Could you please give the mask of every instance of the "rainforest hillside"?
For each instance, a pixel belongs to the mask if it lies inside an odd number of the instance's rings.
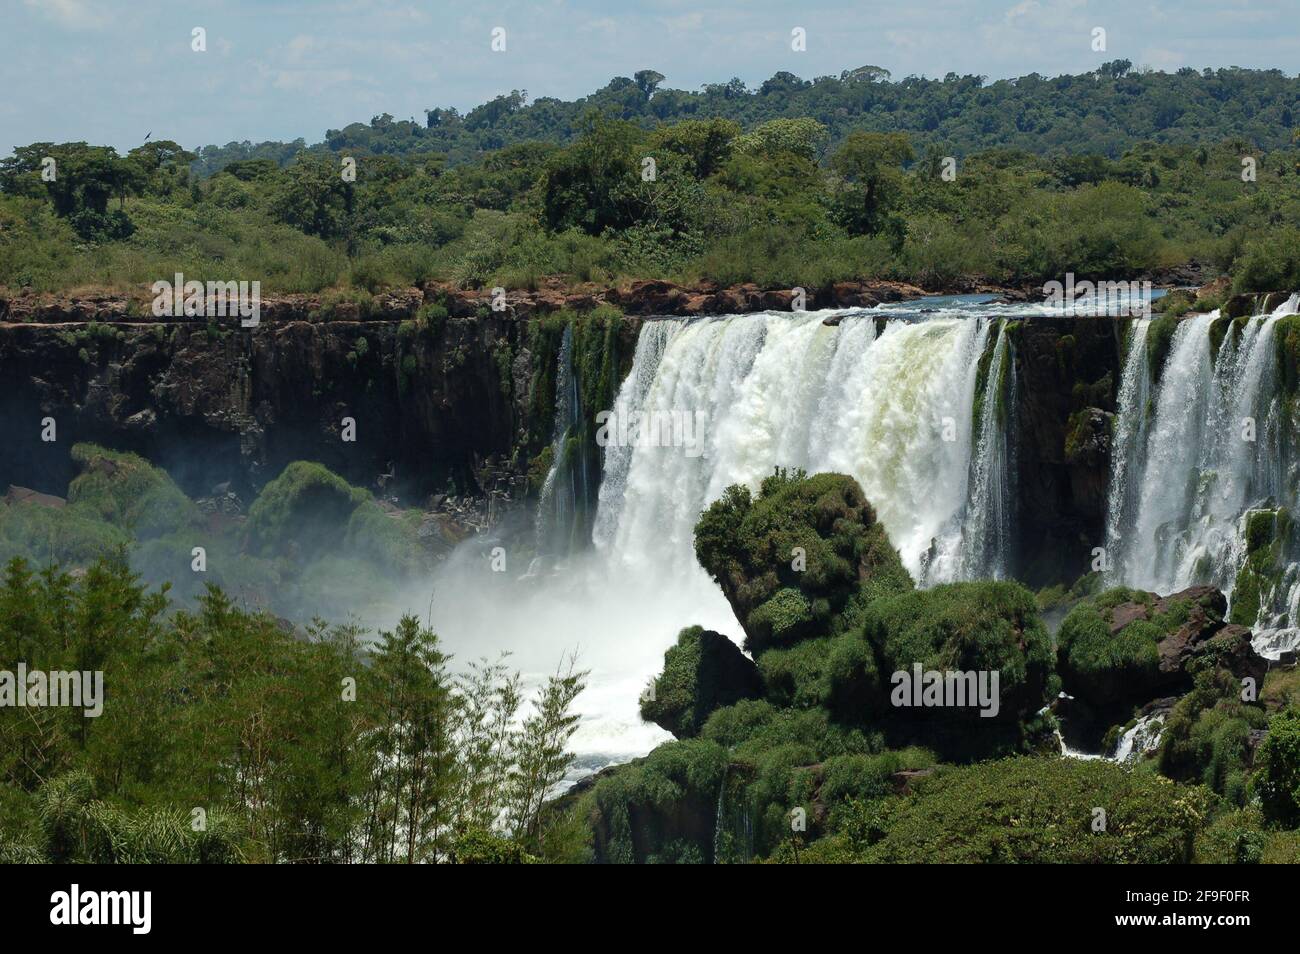
[[[0,284],[11,291],[135,290],[179,271],[197,280],[260,280],[263,292],[337,292],[364,304],[377,290],[442,278],[466,288],[535,288],[549,276],[571,285],[651,278],[812,289],[849,279],[900,279],[940,291],[991,285],[1032,288],[1066,273],[1114,279],[1147,275],[1185,284],[1215,271],[1230,272],[1241,290],[1274,290],[1299,285],[1300,155],[1293,131],[1298,82],[1275,71],[1132,73],[1122,61],[1083,76],[1030,77],[984,85],[979,77],[891,82],[873,68],[809,82],[781,73],[753,92],[734,82],[691,93],[659,88],[660,74],[645,70],[577,103],[507,96],[465,114],[433,109],[423,125],[381,117],[328,133],[325,142],[185,148],[175,142],[148,142],[126,154],[84,143],[33,143],[0,160]]]

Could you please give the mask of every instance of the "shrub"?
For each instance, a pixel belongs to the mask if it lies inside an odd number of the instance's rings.
[[[1291,827],[1300,826],[1300,710],[1289,709],[1270,719],[1268,735],[1260,746],[1257,757],[1258,773],[1255,784],[1265,816],[1271,821]]]
[[[1194,838],[1206,824],[1211,796],[1201,787],[1181,787],[1157,775],[1135,772],[1102,760],[1021,757],[942,771],[917,782],[914,793],[903,800],[885,821],[886,833],[863,853],[862,861],[899,863],[1183,863],[1191,860]],[[1098,807],[1105,812],[1104,830],[1097,830]]]

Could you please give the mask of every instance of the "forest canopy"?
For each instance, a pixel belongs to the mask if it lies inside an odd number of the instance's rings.
[[[571,103],[515,91],[467,112],[431,108],[423,123],[383,116],[328,132],[323,143],[234,143],[191,150],[169,141],[147,143],[126,153],[87,143],[33,143],[0,160],[0,287],[45,292],[85,287],[130,291],[180,269],[191,277],[259,280],[266,292],[376,291],[438,279],[466,287],[535,288],[549,278],[571,285],[649,278],[812,288],[863,277],[904,280],[938,291],[989,284],[1030,288],[1072,271],[1081,277],[1130,278],[1192,263],[1235,275],[1239,292],[1300,285],[1294,226],[1300,219],[1300,149],[1295,128],[1300,82],[1277,71],[1136,72],[1118,60],[1086,75],[987,82],[979,76],[892,80],[873,66],[808,81],[782,72],[752,91],[737,80],[690,93],[663,87],[661,74],[645,70]]]

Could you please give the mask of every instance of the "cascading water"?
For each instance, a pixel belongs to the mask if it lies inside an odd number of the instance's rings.
[[[1139,760],[1147,753],[1158,748],[1165,721],[1165,712],[1150,714],[1140,719],[1120,737],[1112,757],[1114,761],[1125,764]]]
[[[1001,578],[1006,575],[1007,558],[1012,548],[1012,529],[1014,462],[1011,434],[1015,433],[1008,420],[1016,405],[1014,362],[1005,320],[1000,327],[991,358],[982,395],[976,449],[972,458],[969,502],[962,535],[959,577],[964,579]]]
[[[1137,482],[1133,480],[1133,471],[1140,471],[1144,463],[1146,451],[1150,381],[1147,337],[1152,319],[1141,318],[1134,321],[1129,334],[1128,352],[1124,364],[1118,401],[1118,411],[1114,431],[1106,533],[1106,550],[1112,557],[1117,574],[1122,578],[1124,569],[1120,564],[1124,550],[1124,534],[1132,522],[1138,505]]]
[[[693,529],[699,514],[731,484],[755,486],[777,466],[846,473],[858,480],[914,576],[923,584],[961,578],[975,566],[989,571],[986,543],[976,552],[962,543],[973,519],[985,541],[1003,532],[1009,512],[1005,436],[995,436],[996,415],[972,465],[973,401],[979,363],[993,326],[986,317],[935,317],[920,321],[892,321],[878,334],[875,314],[840,315],[837,324],[826,324],[824,313],[780,313],[651,323],[642,334],[655,334],[654,343],[639,351],[616,405],[617,414],[636,414],[640,423],[699,419],[698,447],[636,441],[639,431],[630,426],[631,453],[607,453],[595,537],[596,546],[626,565],[652,573],[702,576],[692,556]],[[988,377],[994,389],[1001,385],[1009,344],[1000,331]],[[972,479],[978,487],[974,507],[967,504]],[[1004,403],[991,391],[990,415]]]
[[[1113,581],[1167,594],[1195,584],[1212,583],[1231,595],[1245,555],[1244,529],[1247,515],[1254,509],[1296,506],[1295,488],[1287,479],[1296,462],[1288,460],[1290,442],[1284,441],[1282,403],[1277,384],[1277,321],[1297,311],[1300,296],[1293,296],[1272,313],[1232,321],[1215,312],[1179,321],[1157,383],[1153,386],[1148,358],[1150,321],[1136,321],[1121,384],[1107,526],[1107,549]],[[1296,609],[1300,607],[1300,567],[1287,566],[1279,592],[1263,594],[1258,625],[1269,632],[1257,638],[1257,647],[1273,655],[1295,643]]]
[[[565,325],[557,362],[555,393],[556,401],[552,445],[552,463],[540,492],[536,516],[536,551],[539,557],[557,559],[567,555],[577,542],[577,515],[586,505],[594,482],[588,468],[587,456],[577,444],[583,413],[579,383],[573,369],[573,325]]]

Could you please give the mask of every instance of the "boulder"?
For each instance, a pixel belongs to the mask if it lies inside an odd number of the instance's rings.
[[[769,648],[789,646],[809,638],[846,632],[860,621],[862,608],[873,597],[911,590],[913,583],[856,480],[841,474],[806,475],[779,471],[763,481],[756,499],[746,486],[734,485],[702,515],[695,531],[696,558],[719,585],[746,633],[746,648],[757,654]]]
[[[655,679],[641,700],[641,718],[655,723],[679,738],[695,737],[713,710],[746,699],[761,697],[762,684],[757,667],[730,639],[719,633],[696,626],[682,630],[675,645],[666,651],[663,673]]]
[[[1132,710],[1158,697],[1180,695],[1192,690],[1197,671],[1221,668],[1237,680],[1252,678],[1261,686],[1268,662],[1253,649],[1249,628],[1226,621],[1227,600],[1214,586],[1197,586],[1166,596],[1135,590],[1114,589],[1082,602],[1066,617],[1058,634],[1059,671],[1066,691],[1079,697],[1100,721],[1124,721]]]

